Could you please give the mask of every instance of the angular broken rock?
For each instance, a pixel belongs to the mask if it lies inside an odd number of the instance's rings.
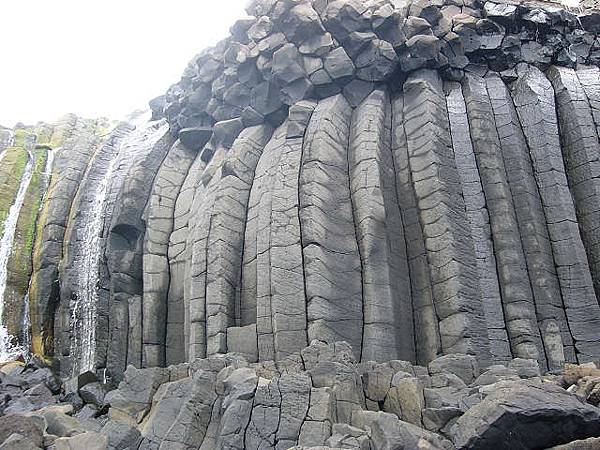
[[[43,435],[46,430],[46,424],[43,417],[35,416],[28,416],[12,414],[0,416],[0,443],[6,441],[12,434],[17,434],[25,438],[37,447],[42,447]]]
[[[583,403],[576,397],[557,386],[527,381],[505,383],[459,418],[451,429],[452,440],[458,449],[521,448],[543,448],[593,436],[600,434],[600,409]]]
[[[77,436],[64,438],[60,438],[55,441],[55,446],[56,450],[79,450],[83,449],[88,450],[108,450],[108,440],[106,436],[98,433],[87,432]]]
[[[184,128],[179,131],[179,138],[182,144],[187,148],[191,150],[201,150],[206,144],[212,136],[212,128],[208,127],[199,127],[195,128]]]

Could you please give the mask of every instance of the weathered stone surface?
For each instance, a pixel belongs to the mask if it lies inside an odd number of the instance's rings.
[[[36,445],[28,438],[17,433],[14,433],[0,445],[0,449],[5,450],[37,450],[41,448]]]
[[[600,430],[600,411],[596,408],[582,403],[575,397],[558,387],[529,382],[515,382],[496,387],[494,392],[464,414],[455,424],[452,429],[452,438],[456,447],[473,449],[510,446],[534,447],[538,446],[542,448],[596,435]]]
[[[138,369],[133,366],[129,366],[125,372],[123,381],[119,384],[119,389],[110,392],[105,399],[107,403],[111,406],[111,413],[118,414],[123,414],[126,418],[137,422],[141,421],[149,408],[153,397],[157,390],[161,385],[169,380],[169,373],[168,369],[158,368]]]
[[[59,411],[50,410],[42,411],[42,416],[45,420],[47,426],[46,433],[61,437],[71,437],[85,432],[84,428],[79,421],[75,418]]]
[[[5,442],[11,435],[16,434],[21,435],[37,447],[41,447],[42,443],[42,438],[46,428],[46,425],[43,418],[34,416],[29,417],[20,415],[12,415],[8,414],[1,417],[0,420],[0,442]]]
[[[84,448],[90,450],[108,450],[108,438],[98,433],[87,432],[77,436],[57,439],[54,443],[56,450],[75,450]]]

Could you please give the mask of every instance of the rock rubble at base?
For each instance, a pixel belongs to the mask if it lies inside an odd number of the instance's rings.
[[[344,341],[329,345],[315,340],[300,353],[277,362],[250,363],[240,354],[223,354],[165,368],[128,369],[118,387],[104,385],[88,373],[66,381],[60,386],[50,370],[39,364],[12,363],[0,368],[1,393],[4,398],[0,420],[0,449],[172,450],[261,449],[349,449],[372,450],[397,449],[447,449],[536,448],[577,449],[581,445],[592,445],[600,434],[600,410],[596,393],[600,388],[600,370],[592,364],[566,366],[562,374],[542,374],[535,360],[515,359],[506,364],[481,367],[473,356],[453,354],[437,358],[425,367],[398,360],[356,363],[350,346]],[[39,404],[31,390],[48,389],[47,403]],[[108,391],[106,396],[89,394]]]

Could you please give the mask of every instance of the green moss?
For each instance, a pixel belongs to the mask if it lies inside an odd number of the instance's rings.
[[[7,285],[4,301],[6,308],[10,313],[3,318],[10,332],[18,332],[22,322],[22,300],[27,292],[32,268],[32,256],[36,235],[36,229],[40,205],[45,185],[44,175],[48,151],[46,147],[33,149],[32,153],[34,160],[34,166],[31,180],[26,192],[24,200],[17,223],[10,261],[8,266]]]
[[[4,224],[8,216],[11,207],[14,202],[29,158],[26,148],[14,146],[6,150],[6,154],[0,166],[0,236],[4,231]]]

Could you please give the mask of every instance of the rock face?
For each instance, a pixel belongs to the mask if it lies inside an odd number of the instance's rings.
[[[484,386],[600,359],[600,68],[600,13],[584,8],[577,14],[551,3],[360,0],[255,0],[248,7],[249,17],[233,24],[230,37],[192,59],[179,82],[151,103],[152,121],[135,119],[119,124],[68,117],[60,123],[29,130],[30,141],[23,141],[22,130],[0,130],[0,190],[0,225],[24,175],[18,156],[32,150],[36,168],[51,154],[56,155],[47,190],[42,182],[30,186],[28,206],[21,209],[2,321],[19,338],[24,315],[31,318],[33,352],[54,359],[64,377],[95,370],[99,380],[125,383],[109,402],[122,424],[111,426],[120,443],[140,438],[143,448],[169,448],[172,432],[187,446],[204,440],[203,448],[287,448],[298,445],[364,446],[370,439],[377,448],[394,448],[395,441],[428,442],[434,447],[486,447],[496,424],[521,423],[520,411],[559,420],[562,413],[520,404],[523,396],[535,398],[537,386],[510,387],[514,408],[507,412],[491,399],[466,415],[461,435],[450,427],[477,399],[463,394],[468,385]],[[373,367],[367,376],[368,390],[358,389],[363,372],[336,360],[321,362],[312,342],[348,342],[345,358]],[[573,426],[594,434],[596,417],[573,404]],[[128,378],[144,367],[151,389],[140,397]],[[104,390],[96,385],[83,394],[101,412]],[[214,367],[173,375],[166,367],[184,363]],[[594,386],[581,387],[585,399],[600,399]],[[539,403],[561,403],[546,389]],[[244,364],[220,359],[222,354],[237,354]],[[354,410],[381,411],[353,419]],[[44,390],[31,394],[41,402],[48,399]],[[277,370],[277,383],[262,371]],[[430,366],[425,382],[418,367]],[[542,445],[564,444],[550,437]],[[588,437],[564,432],[569,440]]]

